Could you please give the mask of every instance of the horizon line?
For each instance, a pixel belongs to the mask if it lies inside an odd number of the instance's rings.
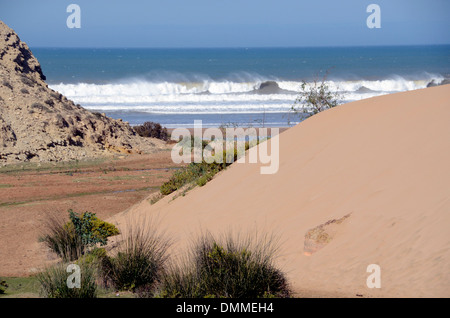
[[[155,47],[147,46],[128,46],[130,47],[122,46],[39,46],[29,46],[35,48],[67,49],[290,49],[323,48],[360,48],[383,47],[410,47],[433,46],[450,46],[450,43],[437,43],[433,44],[384,44],[354,45],[327,45],[305,46],[210,46],[178,46],[153,46]]]

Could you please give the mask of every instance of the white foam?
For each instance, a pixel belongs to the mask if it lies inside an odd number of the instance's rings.
[[[259,77],[253,81],[240,82],[228,81],[215,81],[207,79],[194,82],[151,82],[143,80],[137,80],[120,83],[98,84],[79,83],[75,84],[66,84],[62,83],[49,86],[76,102],[89,109],[99,111],[138,111],[154,113],[222,113],[285,112],[289,110],[295,101],[296,96],[295,92],[299,92],[302,84],[300,81],[277,81],[278,86],[284,91],[274,94],[256,94],[258,89],[263,81]],[[338,80],[326,82],[331,91],[340,91],[344,97],[344,102],[357,100],[395,92],[424,88],[433,79],[438,83],[444,79],[440,76],[426,75],[422,80],[408,80],[398,76],[380,80],[358,80],[350,81]]]

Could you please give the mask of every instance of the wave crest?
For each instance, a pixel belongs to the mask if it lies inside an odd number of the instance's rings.
[[[118,110],[169,113],[174,111],[189,112],[246,112],[268,111],[266,112],[288,111],[301,87],[302,81],[270,80],[263,80],[259,78],[252,81],[236,81],[228,80],[220,81],[206,80],[181,82],[137,80],[118,83],[98,84],[83,83],[50,85],[52,89],[58,91],[69,98],[89,109],[96,110]],[[409,80],[398,76],[389,79],[373,80],[334,80],[326,82],[330,90],[342,92],[345,102],[396,92],[425,88],[433,80],[435,84],[442,82],[443,78],[439,76],[431,76],[417,80]]]

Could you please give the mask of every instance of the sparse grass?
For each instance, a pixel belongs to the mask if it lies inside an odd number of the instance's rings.
[[[4,294],[0,294],[0,298],[33,298],[46,297],[42,292],[40,283],[37,275],[26,277],[4,277],[0,278],[0,280],[3,280],[7,282],[8,286]],[[119,298],[116,295],[116,291],[109,288],[105,288],[100,285],[97,286],[97,298]],[[134,293],[128,292],[120,292],[120,298],[132,298],[136,297]],[[70,273],[66,273],[66,279]]]
[[[4,294],[0,294],[0,298],[12,298],[21,297],[19,298],[28,297],[32,297],[34,298],[39,296],[39,283],[36,276],[31,276],[27,277],[1,277],[0,281],[6,281],[8,288],[6,289]]]
[[[150,197],[149,202],[152,206],[154,204],[163,198],[163,195],[159,192],[154,194],[153,194],[151,198]]]
[[[81,279],[80,280],[80,288],[70,288],[67,283],[68,277],[70,274],[67,270],[68,263],[59,263],[48,268],[36,276],[41,286],[40,292],[43,297],[52,298],[96,298],[98,294],[98,289],[96,281],[97,278],[96,273],[96,266],[91,263],[81,261],[77,264],[80,268]]]
[[[44,226],[44,233],[39,237],[39,241],[44,243],[53,252],[64,260],[72,261],[77,259],[83,255],[85,249],[81,237],[75,234],[75,229],[73,226],[69,226],[66,220],[55,214],[48,214]]]
[[[5,293],[6,289],[9,287],[7,283],[6,282],[6,281],[0,279],[0,295]]]
[[[0,168],[0,173],[9,173],[26,172],[24,171],[33,172],[42,172],[49,171],[50,173],[75,172],[82,168],[86,168],[91,166],[95,166],[103,164],[108,158],[96,158],[98,159],[75,160],[63,162],[53,163],[35,163],[29,162],[15,163],[9,164]]]
[[[126,290],[135,292],[139,295],[143,294],[147,295],[151,294],[155,286],[161,278],[167,259],[167,250],[171,243],[165,238],[163,233],[159,232],[154,223],[145,221],[138,225],[128,226],[120,242],[115,255],[108,257],[103,263],[102,268],[102,272],[106,281],[110,282],[113,287],[118,290]]]
[[[273,236],[234,236],[230,234],[217,239],[210,234],[202,235],[191,247],[190,253],[178,265],[174,263],[168,264],[167,249],[171,244],[157,228],[154,223],[140,222],[138,226],[129,226],[126,232],[112,256],[108,256],[105,249],[95,248],[72,263],[80,265],[81,281],[80,288],[68,288],[67,281],[72,272],[67,271],[68,262],[61,262],[49,267],[35,276],[20,278],[1,278],[9,284],[6,293],[0,297],[32,297],[67,298],[90,298],[97,297],[110,298],[117,297],[115,291],[120,290],[120,297],[207,298],[256,298],[291,297],[291,291],[285,275],[274,264],[277,248]]]
[[[54,196],[46,198],[35,199],[31,200],[22,201],[6,202],[0,203],[0,207],[6,207],[23,205],[31,203],[36,203],[45,201],[58,200],[64,198],[75,198],[79,197],[95,195],[104,194],[112,194],[122,192],[136,192],[154,190],[159,190],[159,187],[155,186],[150,187],[143,187],[134,189],[116,190],[114,191],[110,190],[94,191],[86,192],[72,193],[58,196]]]
[[[200,178],[207,175],[212,177],[214,175],[225,168],[226,164],[225,165],[213,163],[214,164],[209,164],[203,161],[202,163],[192,163],[187,166],[175,171],[171,178],[160,187],[161,194],[166,195],[171,193],[180,189],[187,184],[195,182]]]
[[[186,166],[174,172],[171,178],[160,187],[161,194],[166,195],[178,190],[190,183],[196,184],[199,186],[203,186],[215,176],[219,172],[225,169],[230,165],[241,157],[245,153],[240,153],[236,145],[231,151],[223,150],[221,163],[214,161],[209,163],[204,160],[200,163],[193,162]],[[245,142],[244,151],[248,150],[250,146],[250,142]],[[201,148],[204,148],[208,143],[203,143]]]
[[[197,186],[197,184],[195,183],[189,183],[178,190],[176,194],[172,197],[171,201],[172,201],[181,196],[184,197],[187,193],[188,192]]]
[[[125,180],[133,180],[142,179],[142,175],[127,175],[123,176],[119,176],[105,177],[101,177],[101,179],[114,181]]]
[[[230,298],[289,297],[291,292],[284,274],[274,266],[274,258],[276,249],[274,245],[273,237],[241,237],[233,238],[230,234],[221,240],[217,240],[212,235],[208,234],[202,236],[193,246],[190,257],[179,266],[174,266],[166,273],[158,294],[160,297],[177,298],[197,298],[201,297]]]

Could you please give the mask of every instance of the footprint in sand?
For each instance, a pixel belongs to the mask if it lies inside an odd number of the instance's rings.
[[[346,215],[339,219],[330,220],[325,223],[311,229],[305,234],[304,247],[304,255],[309,256],[326,246],[334,237],[339,229],[339,225],[343,223],[352,213]]]

